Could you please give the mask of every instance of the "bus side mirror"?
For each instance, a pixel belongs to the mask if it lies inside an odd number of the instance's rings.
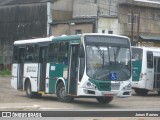
[[[84,52],[84,48],[81,46],[80,45],[79,53],[79,57],[82,58],[85,56]]]

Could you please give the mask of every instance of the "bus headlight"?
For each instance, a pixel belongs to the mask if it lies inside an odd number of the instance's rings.
[[[88,81],[84,83],[83,86],[85,88],[92,89],[96,89],[96,85],[95,85],[92,83]]]
[[[123,87],[122,89],[125,90],[131,90],[131,84],[129,83],[128,85]]]

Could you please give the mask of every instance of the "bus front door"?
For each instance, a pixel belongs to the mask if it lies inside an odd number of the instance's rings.
[[[39,49],[39,68],[38,83],[38,90],[41,91],[45,91],[45,86],[46,74],[46,70],[47,56],[47,46],[40,46]]]
[[[69,87],[68,92],[68,93],[72,95],[76,95],[77,93],[77,87],[78,73],[78,58],[79,44],[75,44],[71,45],[70,60],[70,65],[69,72],[70,70],[69,74],[68,89]]]

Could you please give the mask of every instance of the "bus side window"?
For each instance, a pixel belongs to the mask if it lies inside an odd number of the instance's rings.
[[[59,51],[58,58],[58,62],[66,65],[68,64],[68,51],[69,43],[67,42],[60,42],[59,45]]]
[[[34,60],[37,64],[38,60],[39,55],[38,57],[38,55],[39,51],[37,43],[35,46],[35,53]]]
[[[53,63],[57,62],[58,48],[58,43],[51,43],[49,46],[48,58],[48,62],[55,62]]]
[[[147,52],[147,68],[153,68],[153,53],[151,52]]]
[[[26,46],[26,50],[25,61],[28,62],[33,62],[34,58],[34,47],[32,46]]]

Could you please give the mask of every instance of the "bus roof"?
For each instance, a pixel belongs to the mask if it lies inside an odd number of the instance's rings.
[[[34,43],[47,42],[54,41],[58,41],[73,40],[80,40],[81,36],[82,35],[61,35],[63,36],[58,36],[56,37],[52,36],[45,38],[38,38],[34,39],[22,40],[18,40],[14,42],[14,45],[27,44]]]
[[[80,40],[81,36],[82,35],[63,35],[61,36],[55,37],[51,40],[56,41],[61,41],[74,40]]]
[[[152,47],[140,46],[131,46],[131,48],[137,48],[145,50],[154,51],[160,51],[160,48],[156,47]]]
[[[80,40],[81,38],[81,36],[90,35],[94,35],[99,36],[97,35],[111,36],[116,37],[127,38],[128,40],[128,37],[119,35],[112,34],[108,34],[96,33],[83,33],[85,34],[70,35],[66,35],[58,36],[56,37],[52,36],[45,38],[39,38],[33,39],[23,40],[19,40],[14,42],[14,45],[26,44],[35,43],[45,42],[56,41],[65,41],[76,40]]]
[[[36,43],[42,42],[46,42],[53,41],[51,40],[55,37],[53,36],[49,36],[51,37],[43,38],[30,39],[26,40],[19,40],[14,42],[14,45],[23,44]]]
[[[90,35],[94,35],[99,36],[97,35],[111,36],[116,37],[127,38],[128,40],[128,37],[120,35],[113,34],[109,34],[95,33],[82,33],[84,34],[72,35],[64,35],[56,37],[53,38],[53,41],[59,41],[63,40],[61,41],[68,40],[80,40],[81,36]]]

